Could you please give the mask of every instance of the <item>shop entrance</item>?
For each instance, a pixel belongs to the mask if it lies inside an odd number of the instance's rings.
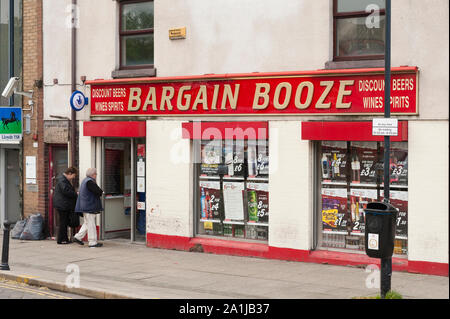
[[[62,145],[50,144],[49,147],[49,206],[49,214],[48,218],[49,220],[48,224],[50,235],[55,237],[58,232],[59,224],[59,215],[56,211],[53,206],[53,193],[55,189],[57,176],[65,172],[68,167],[68,154],[67,145]]]
[[[145,241],[145,138],[131,138],[127,139],[119,138],[103,138],[102,141],[102,187],[105,193],[104,200],[104,214],[102,214],[102,235],[104,239],[119,238],[128,239],[132,241]]]
[[[21,211],[20,184],[19,153],[19,149],[9,148],[4,148],[4,156],[5,162],[2,174],[4,177],[3,181],[5,186],[3,187],[4,191],[5,210],[3,216],[3,221],[7,220],[11,222],[15,222],[21,219],[22,212]]]

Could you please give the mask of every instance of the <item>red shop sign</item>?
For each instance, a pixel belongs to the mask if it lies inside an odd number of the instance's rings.
[[[318,115],[365,115],[384,114],[384,69],[324,70],[307,72],[259,73],[193,76],[189,77],[152,78],[87,81],[91,86],[91,116],[133,116],[163,116],[172,115],[203,116],[226,115],[299,115],[311,114]],[[417,67],[392,68],[391,79],[391,98],[390,105],[392,114],[412,115],[418,114],[417,99],[418,71]]]

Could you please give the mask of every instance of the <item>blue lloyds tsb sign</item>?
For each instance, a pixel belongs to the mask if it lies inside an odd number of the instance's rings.
[[[19,143],[22,138],[22,109],[19,107],[0,107],[0,143]]]

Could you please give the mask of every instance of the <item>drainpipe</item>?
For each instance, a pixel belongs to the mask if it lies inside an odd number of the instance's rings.
[[[76,12],[77,0],[72,0],[72,14],[71,37],[71,73],[72,77],[71,82],[71,86],[72,92],[76,91],[76,25],[78,17],[76,16],[77,10]],[[70,145],[70,166],[74,166],[76,157],[76,141],[75,137],[76,133],[76,111],[71,107],[71,122]]]

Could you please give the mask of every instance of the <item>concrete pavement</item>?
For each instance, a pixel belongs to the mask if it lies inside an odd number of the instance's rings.
[[[161,299],[343,299],[379,295],[379,288],[370,288],[379,276],[374,273],[361,268],[233,256],[149,248],[142,244],[137,244],[122,240],[111,240],[103,241],[104,246],[100,248],[91,248],[74,243],[67,245],[57,245],[54,240],[29,241],[10,239],[9,261],[10,271],[0,271],[0,278],[17,281],[95,298],[108,299],[116,298]],[[392,289],[402,294],[403,298],[422,299],[449,299],[449,278],[445,277],[397,272],[392,272]],[[4,240],[0,234],[0,244]]]

